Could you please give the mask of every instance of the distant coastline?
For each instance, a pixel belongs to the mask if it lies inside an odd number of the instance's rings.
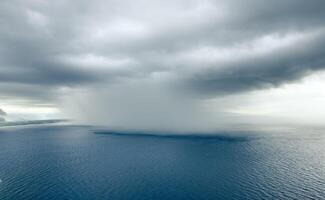
[[[0,108],[0,123],[2,123],[6,121],[7,120],[3,117],[7,115],[7,113]]]
[[[59,123],[63,122],[67,122],[70,120],[64,119],[57,119],[41,120],[34,120],[18,121],[11,121],[9,122],[3,121],[2,122],[0,117],[0,127],[17,126],[30,125],[47,124]]]

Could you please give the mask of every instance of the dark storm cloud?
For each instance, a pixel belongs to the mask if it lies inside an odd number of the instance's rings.
[[[325,1],[319,0],[305,1],[301,0],[273,1],[261,1],[257,0],[241,1],[204,0],[176,1],[119,1],[115,0],[75,1],[62,0],[58,1],[34,0],[3,0],[0,4],[0,90],[0,96],[7,96],[32,98],[47,102],[59,95],[62,88],[75,88],[97,84],[107,85],[119,80],[142,79],[160,73],[172,74],[176,78],[175,85],[182,85],[191,92],[206,95],[228,94],[278,86],[289,81],[294,81],[314,71],[324,68],[324,37]],[[280,44],[262,55],[257,51],[252,54],[242,53],[238,55],[235,49],[244,45],[249,53],[251,43],[266,36],[274,37],[280,41],[295,34],[300,34],[300,38],[284,46]],[[225,49],[230,52],[226,61],[221,56]],[[268,49],[268,44],[272,45],[272,41],[263,46],[262,50]],[[199,55],[194,52],[204,52]]]
[[[251,59],[243,58],[226,63],[220,66],[217,70],[213,66],[206,70],[199,71],[188,78],[188,83],[190,88],[195,88],[198,93],[212,95],[219,95],[266,88],[277,87],[282,84],[298,80],[301,78],[314,72],[325,68],[325,52],[324,48],[325,42],[325,36],[323,31],[322,33],[315,37],[310,39],[280,50],[261,55],[255,56]]]

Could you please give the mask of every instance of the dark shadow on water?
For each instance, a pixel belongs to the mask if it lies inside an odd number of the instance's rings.
[[[163,132],[151,132],[129,131],[122,131],[100,130],[94,130],[93,133],[103,135],[117,136],[124,137],[135,137],[140,138],[138,137],[145,138],[145,137],[150,138],[173,139],[185,139],[191,140],[195,139],[200,140],[204,139],[205,140],[215,140],[229,142],[242,142],[249,141],[257,139],[257,137],[252,135],[252,134],[244,132],[231,132],[227,131],[211,133],[185,133],[167,132],[169,133]]]

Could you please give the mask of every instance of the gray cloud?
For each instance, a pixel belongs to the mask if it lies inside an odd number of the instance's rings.
[[[103,91],[119,88],[129,90],[129,83],[136,82],[139,87],[131,90],[142,90],[144,79],[148,85],[155,85],[156,89],[146,89],[148,96],[153,95],[153,91],[168,87],[163,93],[169,96],[182,93],[183,97],[177,97],[177,102],[188,98],[205,97],[209,98],[280,86],[285,83],[299,80],[305,76],[325,68],[325,52],[323,47],[325,42],[325,2],[321,0],[314,0],[307,2],[302,0],[270,1],[249,0],[247,1],[203,0],[150,1],[146,0],[134,1],[101,0],[89,1],[4,0],[0,4],[0,98],[5,99],[21,99],[34,104],[56,104],[61,97],[69,96],[71,91],[87,91],[88,95],[101,96],[88,91],[98,87],[109,88],[101,90],[105,97],[110,95]],[[127,98],[127,92],[117,94],[122,98]],[[161,76],[168,77],[168,81],[162,81]],[[181,108],[178,113],[184,113]],[[158,80],[160,84],[153,84]]]
[[[6,111],[5,113],[1,108],[0,111],[0,116],[5,116],[6,115]]]
[[[256,55],[248,59],[244,57],[236,59],[236,55],[233,55],[234,60],[225,63],[221,63],[218,67],[213,66],[209,66],[208,69],[193,73],[188,79],[186,83],[191,89],[196,88],[194,89],[200,93],[212,95],[221,95],[231,93],[235,93],[259,89],[277,87],[285,83],[296,81],[314,72],[325,68],[325,52],[323,47],[325,44],[325,35],[323,31],[316,35],[300,41],[289,46],[273,51],[264,54]]]

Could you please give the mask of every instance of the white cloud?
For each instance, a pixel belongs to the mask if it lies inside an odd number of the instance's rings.
[[[229,108],[228,112],[238,114],[244,116],[255,116],[256,118],[271,117],[274,119],[278,119],[278,123],[282,121],[283,123],[287,122],[303,124],[323,124],[323,119],[325,119],[325,89],[325,72],[311,75],[305,78],[301,82],[288,84],[281,87],[262,91],[257,91],[242,95],[237,98],[242,100],[236,103],[233,108]]]
[[[122,70],[129,69],[137,64],[136,61],[135,61],[130,58],[113,58],[106,56],[99,55],[88,53],[89,54],[73,55],[64,55],[60,57],[60,60],[64,63],[90,70]]]
[[[34,10],[28,9],[26,12],[27,15],[27,19],[28,23],[37,28],[46,28],[47,24],[48,26],[48,21],[47,17],[43,14],[39,12]]]

